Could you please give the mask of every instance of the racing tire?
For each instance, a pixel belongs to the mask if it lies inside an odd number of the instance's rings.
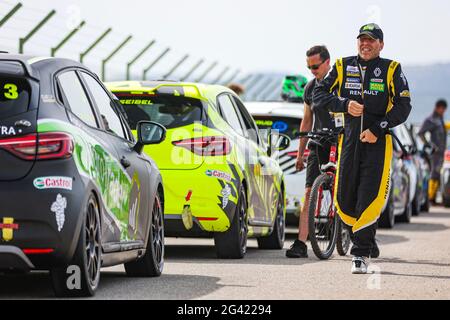
[[[423,191],[425,192],[425,202],[422,204],[421,209],[422,212],[429,212],[430,208],[430,202],[427,190]]]
[[[164,226],[163,211],[159,195],[157,194],[155,198],[151,214],[151,224],[149,228],[148,240],[145,253],[142,257],[135,261],[129,262],[124,264],[127,276],[132,277],[157,277],[161,275],[164,267]]]
[[[248,223],[247,204],[246,195],[242,186],[241,185],[238,201],[233,219],[228,230],[224,232],[216,232],[214,235],[214,239],[217,257],[221,259],[241,259],[245,256],[247,249]]]
[[[409,199],[408,197],[407,205],[403,213],[399,216],[398,216],[396,220],[399,222],[403,222],[408,223],[411,221],[412,213],[412,202],[409,201]]]
[[[450,196],[444,196],[443,199],[443,203],[444,207],[449,208],[450,206]]]
[[[273,229],[270,235],[265,237],[257,237],[258,248],[261,249],[278,250],[283,249],[285,238],[285,229],[284,206],[284,198],[281,193],[278,200],[277,209],[277,215],[275,219]]]
[[[417,192],[414,197],[414,198],[412,202],[412,216],[419,216],[421,208],[420,203],[420,197],[418,192]]]
[[[334,210],[334,215],[333,220],[325,225],[318,224],[316,227],[315,216],[316,208],[319,200],[320,188],[324,186],[330,189],[334,188],[332,179],[328,174],[324,173],[319,176],[314,182],[311,191],[308,215],[308,230],[311,246],[317,258],[321,260],[325,260],[330,258],[335,248],[337,237],[337,231],[339,219],[333,204],[333,200],[332,198],[330,204],[331,208],[327,210]],[[319,242],[318,237],[323,238],[327,247],[323,248]]]
[[[394,203],[393,192],[393,188],[391,188],[391,189],[386,207],[383,211],[378,221],[378,224],[380,228],[392,229],[393,228],[395,224]]]
[[[338,222],[337,230],[336,249],[339,255],[342,256],[346,256],[350,248],[352,242],[351,239],[350,232],[344,225],[341,219],[337,216],[339,221]]]
[[[91,192],[83,211],[83,221],[78,240],[77,246],[71,261],[67,266],[58,268],[51,269],[50,274],[54,291],[57,297],[87,297],[94,296],[95,292],[98,287],[100,279],[101,257],[102,253],[101,238],[101,229],[99,207],[95,196]]]

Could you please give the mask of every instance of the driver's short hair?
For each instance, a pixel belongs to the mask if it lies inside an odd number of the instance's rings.
[[[444,107],[446,110],[447,106],[447,101],[444,99],[440,99],[436,102],[435,106],[438,107]]]
[[[330,55],[328,50],[326,46],[322,45],[312,46],[306,53],[306,56],[309,57],[319,54],[322,61],[327,61],[325,60],[330,59]]]

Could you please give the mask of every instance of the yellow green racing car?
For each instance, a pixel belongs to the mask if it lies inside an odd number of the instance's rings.
[[[188,237],[214,237],[216,251],[219,258],[242,258],[246,254],[248,237],[256,237],[260,249],[282,249],[285,237],[285,191],[283,174],[275,158],[278,152],[288,147],[290,142],[289,137],[270,132],[266,136],[260,132],[238,96],[225,86],[161,81],[127,81],[106,83],[107,87],[117,96],[123,106],[131,129],[135,130],[139,121],[150,120],[163,125],[167,130],[166,138],[161,144],[144,147],[144,151],[154,159],[160,170],[165,188],[164,203],[165,236]]]

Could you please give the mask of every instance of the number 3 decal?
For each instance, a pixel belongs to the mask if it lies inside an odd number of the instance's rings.
[[[6,84],[5,83],[4,89],[8,90],[8,91],[4,93],[5,98],[14,100],[18,98],[18,95],[17,86],[13,84],[8,84],[10,83]]]

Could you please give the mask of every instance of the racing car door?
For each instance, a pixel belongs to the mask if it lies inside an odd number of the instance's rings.
[[[275,217],[278,191],[275,184],[275,179],[277,179],[277,164],[275,160],[268,156],[265,146],[261,139],[257,128],[252,118],[243,104],[238,98],[233,96],[233,100],[244,127],[246,137],[250,148],[253,149],[258,158],[253,163],[256,168],[257,166],[257,174],[256,179],[262,200],[263,212],[261,216],[261,222],[272,223],[272,221]]]
[[[239,149],[238,156],[239,157],[238,161],[243,168],[246,175],[248,187],[248,205],[249,223],[254,220],[260,221],[264,221],[265,211],[264,198],[262,193],[261,193],[259,180],[261,179],[261,166],[258,160],[258,153],[246,137],[247,133],[243,124],[241,115],[236,108],[231,95],[227,93],[224,93],[219,95],[217,99],[223,116],[225,121],[234,129],[236,141],[234,143],[235,147]]]
[[[132,246],[143,246],[149,223],[150,202],[147,195],[150,195],[150,174],[151,166],[148,158],[137,153],[133,148],[135,143],[130,131],[126,125],[118,110],[114,101],[111,97],[95,78],[83,71],[82,76],[94,100],[103,123],[104,128],[109,134],[109,138],[118,155],[118,161],[125,172],[129,183],[125,183],[121,185],[122,191],[126,193],[127,200],[123,211],[120,215],[120,220],[122,223],[121,238],[121,242],[127,242]],[[124,184],[128,186],[125,191],[123,188]]]

